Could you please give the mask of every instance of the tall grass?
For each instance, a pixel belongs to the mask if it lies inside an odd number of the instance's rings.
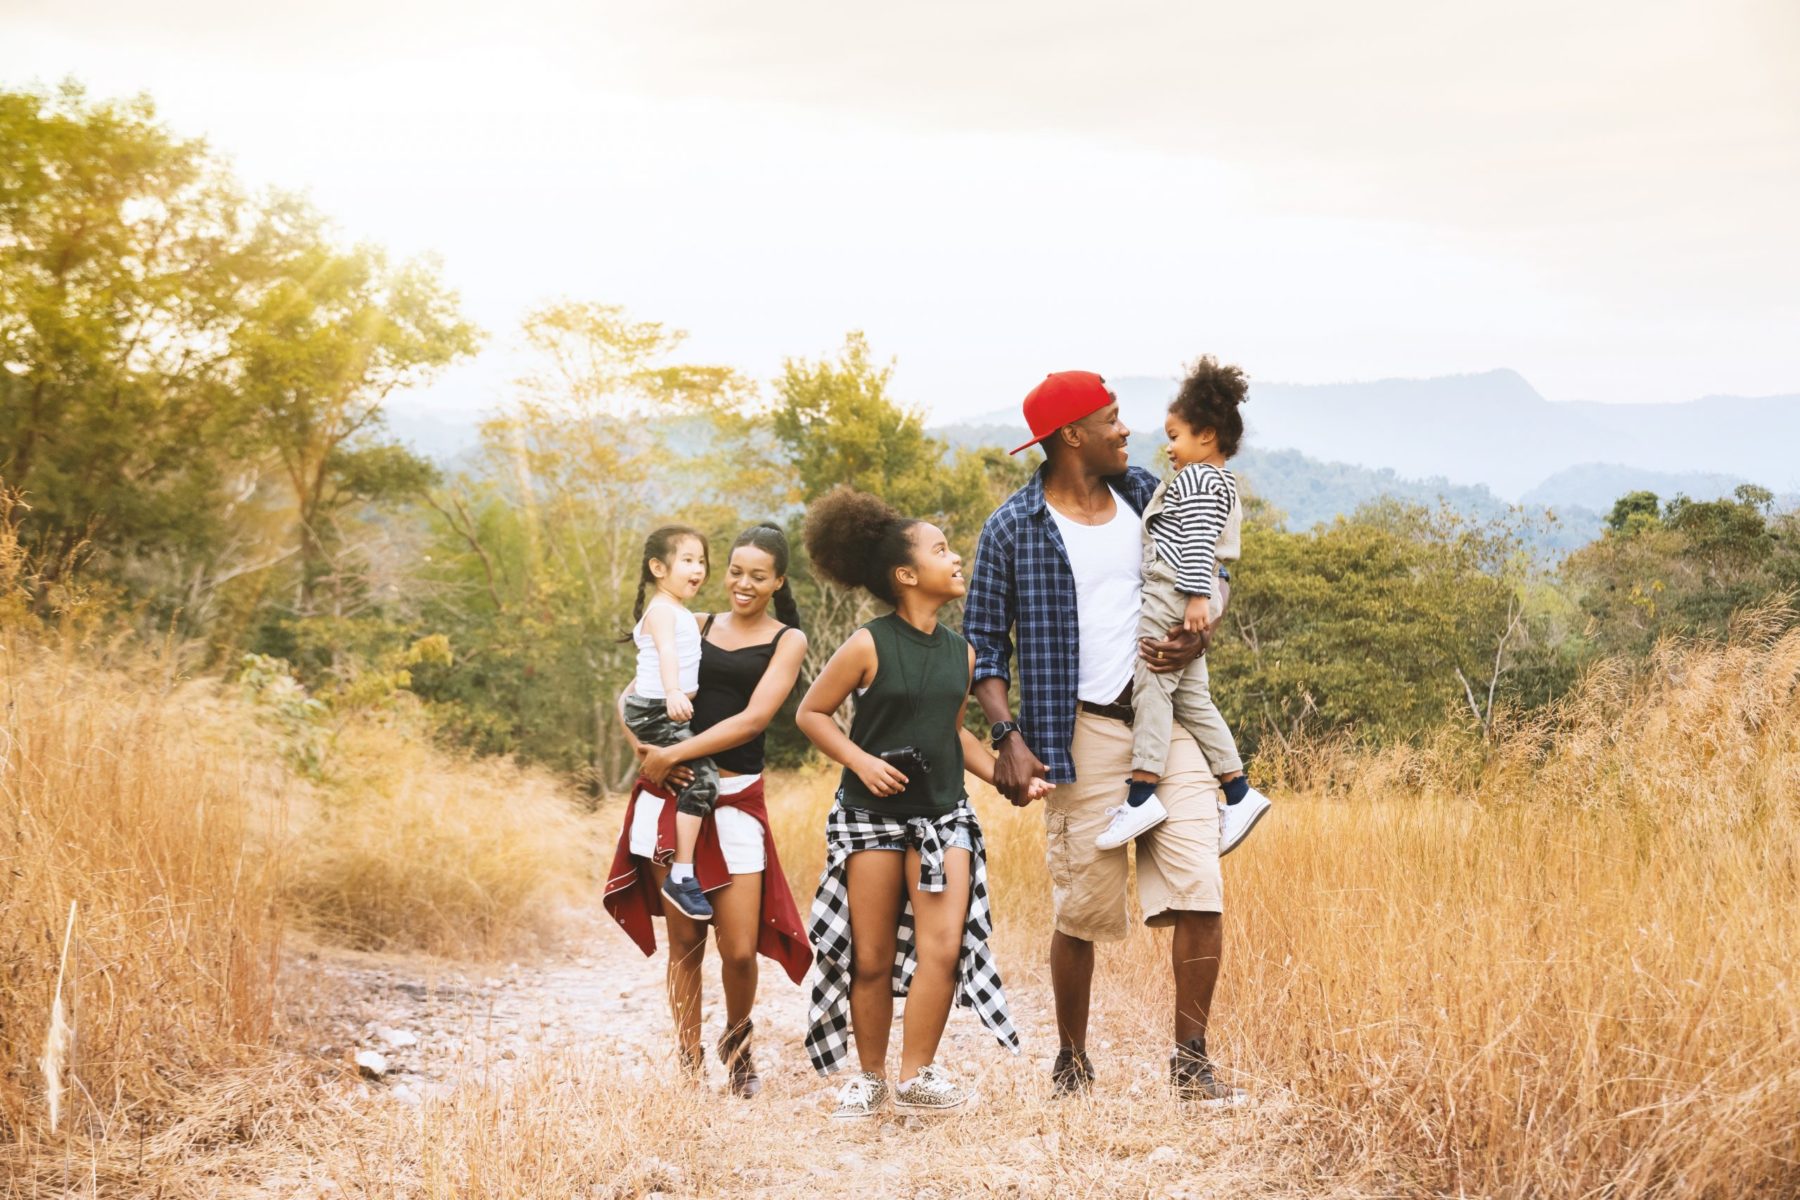
[[[1258,769],[1278,785],[1279,805],[1245,848],[1227,860],[1227,951],[1210,1044],[1260,1100],[1278,1185],[1416,1194],[1654,1196],[1800,1195],[1800,710],[1800,632],[1779,633],[1779,613],[1747,614],[1728,645],[1664,644],[1648,663],[1607,665],[1554,709],[1504,723],[1489,738],[1454,728],[1422,747],[1376,751],[1345,744],[1305,746]],[[1038,811],[1013,809],[984,788],[976,799],[989,843],[1002,965],[1012,981],[1039,979],[1051,920]],[[1167,935],[1140,929],[1126,945],[1103,953],[1094,1008],[1114,1047],[1099,1055],[1104,1078],[1166,1054],[1170,1005]],[[771,806],[786,868],[804,909],[822,858],[822,826],[836,778],[821,773],[772,790]],[[1134,1168],[1101,1187],[1096,1163],[1139,1135],[1168,1137],[1168,1111],[1156,1102],[1108,1109],[1085,1158],[1065,1152],[1060,1179],[1105,1194],[1141,1194]],[[1066,1121],[1021,1091],[999,1142]],[[804,1144],[818,1119],[809,1112],[760,1136]]]
[[[245,723],[234,724],[199,688],[154,685],[152,679],[93,669],[59,652],[36,650],[15,641],[0,650],[0,937],[0,1124],[14,1132],[38,1126],[46,1099],[37,1065],[55,1002],[56,982],[71,904],[77,911],[62,993],[74,1049],[61,1071],[71,1082],[61,1098],[68,1125],[103,1132],[137,1108],[167,1102],[200,1073],[243,1062],[248,1048],[266,1042],[272,1029],[281,922],[275,900],[282,864],[283,776],[277,766],[245,747]]]
[[[317,1114],[319,1065],[289,1047],[306,1038],[282,989],[307,987],[304,977],[280,971],[284,931],[300,923],[355,945],[417,948],[476,959],[529,949],[554,930],[576,885],[593,877],[593,840],[570,791],[546,776],[497,761],[478,763],[434,749],[419,732],[370,720],[342,729],[325,785],[294,769],[291,756],[237,689],[206,681],[183,681],[153,654],[115,654],[116,667],[94,666],[94,654],[0,627],[0,1134],[0,1194],[49,1194],[76,1185],[105,1194],[217,1194],[211,1173],[248,1148],[299,1144],[298,1126]],[[67,1037],[53,1036],[59,1001]]]
[[[599,875],[596,842],[568,787],[547,773],[501,760],[472,760],[434,748],[419,731],[372,725],[339,738],[333,759],[340,785],[318,802],[285,892],[306,921],[334,940],[363,949],[420,949],[443,955],[490,956],[538,946],[557,932],[569,907]]]
[[[343,732],[326,789],[294,775],[229,694],[145,672],[108,671],[13,640],[0,656],[0,1105],[16,1179],[52,1180],[28,1148],[50,1142],[41,1070],[69,904],[79,912],[64,987],[75,1035],[64,1125],[84,1143],[90,1190],[211,1192],[176,1162],[201,1147],[215,1170],[233,1145],[300,1145],[354,1195],[542,1195],[567,1191],[807,1194],[812,1191],[1145,1195],[1204,1181],[1310,1193],[1651,1196],[1800,1194],[1800,713],[1800,633],[1752,613],[1727,645],[1665,644],[1649,662],[1603,667],[1555,709],[1406,748],[1306,745],[1257,765],[1279,807],[1227,864],[1227,954],[1210,1041],[1217,1057],[1261,1102],[1234,1122],[1179,1120],[1150,1086],[1169,1041],[1168,935],[1141,929],[1102,955],[1095,1009],[1103,1087],[1091,1102],[1060,1104],[1047,1097],[1040,1059],[982,1061],[980,1112],[917,1132],[884,1127],[822,1147],[813,1077],[775,1072],[753,1106],[679,1096],[600,1057],[538,1063],[507,1090],[470,1087],[418,1117],[346,1117],[277,1052],[276,969],[284,920],[302,920],[357,944],[485,954],[533,940],[591,863],[592,839],[548,778],[441,755],[399,724]],[[1040,814],[980,790],[1002,965],[1020,995],[1040,984],[1051,917]],[[772,781],[770,807],[785,866],[803,909],[816,881],[835,776],[820,771]],[[128,1167],[132,1130],[146,1130],[151,1172]],[[211,1108],[188,1102],[208,1080]]]

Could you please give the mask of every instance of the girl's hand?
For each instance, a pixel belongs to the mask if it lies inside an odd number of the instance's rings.
[[[678,723],[684,723],[690,720],[693,714],[692,701],[683,693],[673,693],[668,696],[665,705],[667,714],[671,721]]]
[[[1055,785],[1039,777],[1033,777],[1029,782],[1026,789],[1026,802],[1030,803],[1047,797],[1050,792],[1054,790]]]
[[[1209,635],[1211,626],[1210,597],[1190,595],[1186,603],[1182,628],[1188,632],[1198,635],[1204,639]]]
[[[908,786],[909,779],[891,764],[874,755],[864,754],[851,768],[872,795],[884,798],[898,794]]]

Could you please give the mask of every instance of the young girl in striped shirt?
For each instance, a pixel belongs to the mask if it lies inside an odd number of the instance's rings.
[[[1241,369],[1205,356],[1195,364],[1170,407],[1164,426],[1174,475],[1159,486],[1144,511],[1144,562],[1140,636],[1161,639],[1180,628],[1208,640],[1224,608],[1219,581],[1230,579],[1222,561],[1237,558],[1241,513],[1236,480],[1224,463],[1237,452],[1244,429],[1239,407],[1246,399],[1247,379]],[[1133,758],[1127,798],[1097,842],[1102,850],[1120,846],[1166,819],[1167,812],[1155,793],[1164,768],[1174,722],[1179,721],[1196,740],[1225,793],[1227,808],[1221,819],[1221,855],[1236,847],[1270,803],[1249,785],[1233,735],[1211,698],[1206,658],[1201,655],[1181,672],[1157,673],[1138,662],[1133,684]]]

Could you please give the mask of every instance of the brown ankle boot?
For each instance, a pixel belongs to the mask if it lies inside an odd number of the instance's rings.
[[[733,1095],[746,1099],[753,1098],[760,1090],[762,1083],[756,1071],[751,1055],[752,1021],[746,1019],[723,1036],[717,1046],[717,1052],[728,1071],[728,1086]]]

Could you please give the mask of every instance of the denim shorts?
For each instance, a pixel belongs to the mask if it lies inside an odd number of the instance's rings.
[[[955,830],[944,842],[944,849],[960,849],[973,853],[972,836],[967,827],[963,826]],[[903,851],[908,848],[904,840],[895,840],[863,848],[869,850]],[[845,807],[840,796],[836,807]]]

